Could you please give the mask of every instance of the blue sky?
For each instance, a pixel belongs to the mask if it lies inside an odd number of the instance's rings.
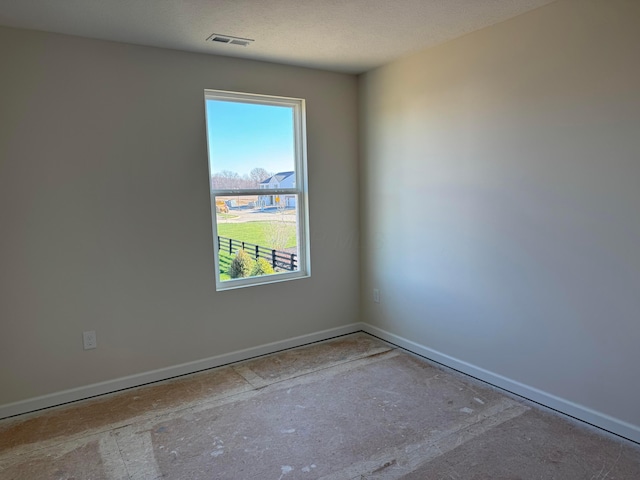
[[[289,107],[264,105],[214,100],[206,100],[208,129],[209,159],[212,174],[225,170],[235,171],[241,175],[248,174],[253,168],[260,167],[272,173],[294,170],[293,108]]]

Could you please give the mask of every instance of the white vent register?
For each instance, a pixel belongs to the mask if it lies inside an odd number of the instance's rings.
[[[214,33],[207,38],[207,41],[223,44],[237,45],[246,47],[256,40],[251,39],[227,35],[217,34]]]

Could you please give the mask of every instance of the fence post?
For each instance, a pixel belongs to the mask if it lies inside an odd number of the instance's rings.
[[[259,247],[257,244],[255,247],[255,257],[257,261],[259,258]]]
[[[220,240],[220,236],[217,237],[218,245],[218,249],[220,252],[221,247]]]
[[[290,255],[290,263],[291,271],[294,271],[295,269],[295,255],[296,254],[292,253]]]
[[[233,239],[229,238],[229,253],[231,256],[233,252],[232,251],[232,240]]]
[[[242,245],[242,250],[245,250],[245,243],[243,240]]]
[[[272,251],[272,266],[275,270],[276,266],[276,251],[274,248]]]

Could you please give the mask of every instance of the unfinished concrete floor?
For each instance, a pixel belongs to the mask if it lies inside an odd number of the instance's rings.
[[[363,333],[359,333],[164,382],[11,419],[0,421],[0,480],[48,479],[85,480],[209,479],[465,479],[584,479],[599,480],[640,479],[640,446],[546,412],[466,377],[440,369]]]

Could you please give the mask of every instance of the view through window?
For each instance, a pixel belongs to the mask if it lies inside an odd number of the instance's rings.
[[[303,277],[309,275],[307,222],[304,100],[230,92],[205,90],[205,98],[212,216],[217,290]]]

